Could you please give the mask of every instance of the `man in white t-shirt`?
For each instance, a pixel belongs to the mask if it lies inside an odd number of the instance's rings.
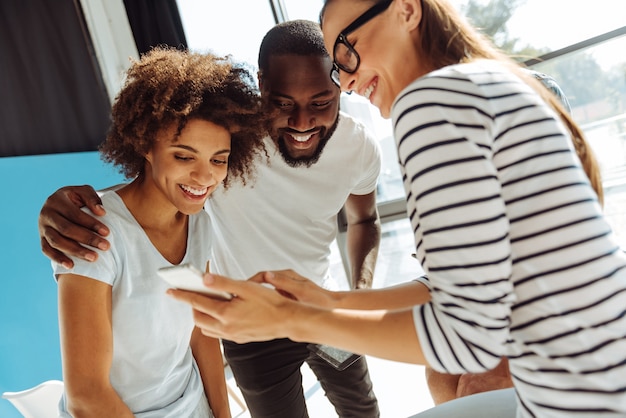
[[[330,275],[330,250],[337,233],[337,214],[344,207],[347,220],[347,247],[351,269],[350,285],[354,288],[371,287],[380,238],[380,223],[376,207],[376,185],[381,165],[380,149],[377,142],[363,125],[339,111],[339,88],[331,82],[332,61],[325,48],[318,24],[306,21],[291,21],[276,26],[267,33],[261,45],[259,57],[259,84],[263,98],[273,112],[269,137],[265,141],[268,157],[257,161],[256,179],[244,188],[234,184],[226,190],[216,190],[206,208],[212,219],[213,241],[212,272],[243,280],[260,271],[292,269],[331,290],[338,285]],[[310,350],[308,344],[282,339],[244,345],[224,340],[224,353],[253,417],[295,418],[308,416],[302,385],[301,366],[306,361],[316,375],[340,417],[379,417],[378,407],[364,357],[341,371]],[[103,225],[72,211],[84,203],[92,208],[98,200],[93,189],[68,187],[58,191],[48,199],[40,214],[40,228],[44,253],[57,262],[68,262],[62,252],[85,258],[94,254],[73,240],[103,249],[108,248],[105,240],[90,231],[103,233]],[[88,227],[89,231],[69,223],[68,219]]]

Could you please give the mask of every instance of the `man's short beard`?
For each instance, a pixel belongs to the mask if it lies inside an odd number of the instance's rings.
[[[331,127],[327,131],[324,127],[321,132],[323,134],[312,156],[293,158],[289,153],[285,141],[281,135],[277,139],[278,149],[285,162],[290,166],[295,168],[298,167],[310,167],[318,161],[327,143],[334,133],[337,127],[339,119],[339,115]]]

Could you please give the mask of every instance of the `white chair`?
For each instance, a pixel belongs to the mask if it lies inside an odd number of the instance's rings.
[[[62,381],[56,380],[49,380],[29,389],[17,392],[4,392],[1,397],[10,401],[17,410],[26,418],[54,418],[58,417],[58,404],[63,393],[64,385]]]
[[[58,406],[64,387],[63,381],[51,380],[42,383],[32,388],[17,392],[4,392],[1,397],[10,401],[17,410],[26,418],[58,418]],[[228,393],[244,412],[247,410],[247,406],[243,400],[238,396],[237,391],[230,386],[227,381],[227,387]],[[224,368],[229,366],[224,361]]]

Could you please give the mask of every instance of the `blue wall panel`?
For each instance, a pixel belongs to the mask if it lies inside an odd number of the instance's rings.
[[[103,188],[123,181],[123,176],[113,167],[101,161],[97,152],[0,158],[0,174],[2,194],[0,198],[0,237],[2,241],[0,255],[0,392],[24,390],[48,379],[61,379],[61,368],[57,316],[56,285],[52,277],[50,261],[41,253],[37,228],[37,219],[41,206],[49,194],[61,186],[68,185],[90,184],[97,188]],[[20,416],[12,405],[6,400],[0,400],[0,417],[7,418]]]

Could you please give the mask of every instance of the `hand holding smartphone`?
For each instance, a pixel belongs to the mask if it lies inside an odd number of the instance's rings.
[[[170,266],[158,269],[158,274],[174,288],[184,290],[200,293],[212,297],[224,300],[231,300],[233,295],[227,292],[214,290],[205,286],[203,283],[203,275],[202,271],[190,264],[182,264],[174,266]]]

